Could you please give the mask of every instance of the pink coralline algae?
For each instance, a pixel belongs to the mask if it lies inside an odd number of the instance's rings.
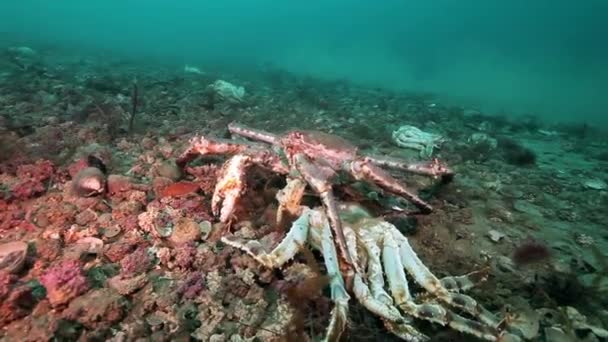
[[[187,300],[191,300],[197,297],[205,288],[204,279],[201,272],[194,272],[189,275],[179,286],[177,290],[178,295],[182,297]]]
[[[152,265],[152,261],[145,247],[139,247],[136,251],[130,254],[125,257],[120,261],[121,269],[121,273],[124,275],[136,275],[148,271]]]
[[[87,291],[89,287],[87,280],[82,270],[79,262],[75,260],[68,260],[60,263],[47,269],[44,274],[40,277],[40,282],[45,288],[47,292],[47,297],[51,305],[57,306],[69,303],[73,299]]]
[[[49,160],[40,160],[33,164],[20,165],[16,171],[16,175],[19,181],[10,186],[10,191],[13,197],[21,200],[31,198],[42,193],[46,190],[45,182],[49,180],[53,174],[54,170],[54,165]]]
[[[193,268],[193,263],[196,258],[197,252],[196,246],[192,243],[187,243],[177,247],[176,249],[175,256],[175,262],[176,266],[177,266],[183,270],[188,270]]]

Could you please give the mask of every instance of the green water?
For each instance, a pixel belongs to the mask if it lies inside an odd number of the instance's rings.
[[[0,41],[34,47],[60,47],[89,52],[101,51],[140,60],[152,60],[178,65],[190,64],[202,66],[220,61],[226,65],[253,66],[268,63],[299,73],[332,79],[345,79],[371,86],[438,93],[453,102],[479,107],[491,113],[529,113],[554,121],[580,121],[607,124],[608,90],[608,1],[469,1],[351,0],[274,1],[236,0],[211,1],[111,0],[97,1],[67,0],[4,0],[0,6]]]

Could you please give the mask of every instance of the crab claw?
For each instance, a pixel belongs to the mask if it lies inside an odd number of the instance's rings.
[[[249,156],[238,154],[226,161],[222,169],[221,174],[216,184],[212,200],[212,211],[215,216],[219,216],[220,221],[224,223],[228,222],[234,211],[237,201],[244,192],[246,188],[245,171],[251,164],[251,159]]]

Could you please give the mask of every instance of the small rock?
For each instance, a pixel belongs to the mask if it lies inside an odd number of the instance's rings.
[[[98,254],[98,255],[102,253],[104,245],[104,242],[100,239],[93,237],[86,237],[78,240],[76,243],[83,252],[83,253],[90,254]]]
[[[544,328],[545,339],[546,341],[559,342],[572,342],[572,338],[567,335],[562,329],[555,327]]]
[[[126,176],[112,174],[108,176],[107,184],[108,192],[111,196],[122,192],[130,191],[132,189],[133,179]]]
[[[27,243],[20,241],[14,241],[16,242],[11,242],[0,244],[0,271],[5,271],[9,273],[18,273],[22,268],[24,264],[27,253],[28,246]]]
[[[176,245],[179,245],[200,240],[201,236],[201,230],[198,223],[193,220],[189,218],[180,218],[176,223],[169,239],[173,243]]]
[[[64,318],[79,322],[91,330],[99,325],[104,326],[108,326],[121,320],[124,316],[128,304],[124,297],[120,296],[116,291],[104,288],[94,290],[82,296],[75,298],[64,312]]]
[[[531,215],[532,216],[542,218],[543,216],[542,212],[540,210],[536,205],[530,203],[525,200],[516,200],[514,203],[514,209],[519,212]]]
[[[497,243],[506,236],[504,233],[503,233],[493,229],[489,231],[488,232],[487,234],[491,241]]]
[[[155,175],[158,176],[170,179],[175,182],[181,178],[182,174],[180,168],[173,162],[162,162],[154,169]]]
[[[515,328],[519,330],[526,340],[533,340],[538,337],[538,335],[540,332],[540,318],[539,314],[530,307],[528,303],[524,300],[523,304],[526,306],[522,307],[520,305],[517,309],[517,314],[514,318],[510,326]]]
[[[498,256],[496,259],[496,266],[500,271],[509,273],[513,273],[517,272],[515,270],[513,261],[509,258],[505,256]]]
[[[598,190],[608,190],[608,184],[605,182],[599,179],[588,179],[583,182],[584,186],[589,189]]]
[[[109,287],[114,289],[122,295],[129,295],[137,291],[143,287],[148,282],[147,275],[143,273],[137,276],[129,278],[123,278],[119,275],[109,279],[108,282]]]

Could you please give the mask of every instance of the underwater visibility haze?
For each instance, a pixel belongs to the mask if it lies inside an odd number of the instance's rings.
[[[272,63],[290,71],[330,79],[340,78],[383,88],[434,92],[471,105],[483,106],[494,112],[535,114],[549,120],[585,120],[607,123],[605,90],[608,86],[608,45],[604,43],[608,32],[608,5],[605,1],[593,0],[577,3],[569,1],[459,1],[443,0],[434,1],[388,0],[381,1],[343,0],[288,2],[232,0],[213,1],[114,0],[89,2],[64,0],[56,2],[25,0],[3,4],[0,13],[0,29],[3,39],[36,41],[43,44],[61,44],[70,49],[103,50],[140,60],[152,59],[175,64],[200,64],[203,68],[208,61],[245,65]]]
[[[21,0],[0,3],[0,341],[369,341],[608,341],[608,95],[608,1],[509,1],[313,0],[309,1]]]

